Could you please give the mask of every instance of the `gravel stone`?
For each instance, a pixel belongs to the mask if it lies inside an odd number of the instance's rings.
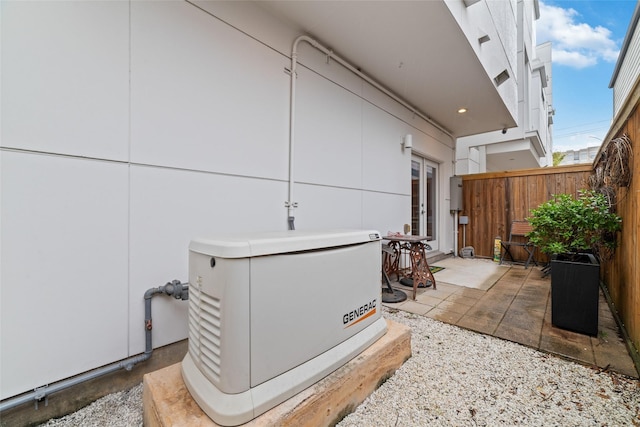
[[[339,423],[338,427],[389,426],[600,426],[640,426],[640,381],[618,374],[578,364],[511,342],[473,332],[410,313],[384,308],[385,318],[410,326],[412,333],[412,357],[354,411]],[[42,425],[51,427],[90,426],[120,427],[142,426],[142,384],[131,389],[107,396],[68,416],[50,421]]]
[[[406,312],[385,309],[385,317],[409,326],[412,332],[412,357],[388,380],[356,409],[339,423],[339,427],[366,426],[490,426],[500,425],[557,426],[640,426],[640,381],[614,373],[606,372],[569,361],[511,342],[480,334]]]
[[[93,402],[89,405],[75,412],[61,418],[56,419],[52,419],[40,426],[50,427],[76,427],[80,426],[125,427],[143,426],[142,391],[143,389],[142,382],[131,389],[115,393],[110,394]]]

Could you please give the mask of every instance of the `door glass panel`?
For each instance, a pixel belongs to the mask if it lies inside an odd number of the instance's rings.
[[[434,250],[438,250],[438,240],[439,236],[438,225],[438,164],[419,156],[413,155],[411,163],[411,235],[429,236],[429,244]]]
[[[427,207],[426,212],[427,212],[426,225],[426,235],[430,236],[430,240],[437,240],[436,231],[437,229],[435,220],[437,212],[436,207],[436,191],[437,187],[436,178],[436,168],[426,164],[426,203]]]
[[[420,228],[421,212],[420,181],[421,163],[415,160],[412,160],[411,165],[411,235],[420,235]]]

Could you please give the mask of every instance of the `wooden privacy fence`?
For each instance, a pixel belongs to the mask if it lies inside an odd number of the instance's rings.
[[[622,230],[619,234],[618,246],[612,259],[604,260],[601,264],[601,279],[605,284],[618,314],[635,349],[630,351],[640,373],[640,298],[640,88],[640,77],[625,104],[616,117],[594,162],[594,178],[598,178],[604,169],[603,185],[613,191],[615,197],[612,201],[617,213],[622,219]],[[616,160],[625,160],[624,170],[616,170]],[[624,150],[620,150],[621,146],[615,147],[622,141],[629,146]],[[617,178],[625,176],[627,168],[631,175],[619,182]]]
[[[590,164],[468,175],[462,177],[463,209],[460,214],[469,218],[465,231],[465,245],[474,247],[475,256],[492,258],[494,253],[494,240],[498,235],[502,239],[508,239],[511,221],[526,219],[530,214],[530,210],[551,199],[554,194],[568,193],[577,196],[580,190],[589,189],[593,183],[601,191],[607,188],[616,213],[622,217],[622,230],[618,235],[618,246],[612,258],[601,261],[600,274],[617,314],[624,326],[624,334],[629,344],[631,354],[640,370],[640,259],[640,143],[640,83],[637,83],[628,106],[616,119],[606,138],[594,165]],[[624,159],[629,177],[622,183],[610,183],[612,173],[607,171],[613,159]],[[514,247],[513,254],[516,259],[525,261],[527,255],[522,249]],[[614,151],[612,145],[623,138],[628,149]],[[548,260],[547,256],[536,250],[535,259],[543,263]],[[463,226],[459,225],[458,247],[463,248]]]
[[[493,257],[495,236],[508,239],[509,228],[512,221],[526,219],[530,214],[530,210],[551,199],[554,194],[567,193],[577,196],[579,191],[592,186],[608,196],[616,212],[622,219],[622,230],[618,235],[618,246],[612,258],[601,260],[600,275],[623,327],[624,334],[637,367],[640,373],[640,259],[640,78],[634,87],[614,121],[593,164],[468,175],[462,177],[463,209],[459,214],[470,217],[465,230],[465,246],[473,246],[476,256]],[[536,261],[547,262],[547,256],[536,251],[535,257]],[[522,260],[526,259],[526,253],[513,251],[514,258]],[[458,247],[462,249],[462,226],[459,225]]]
[[[530,210],[551,199],[554,194],[567,193],[577,196],[579,191],[589,188],[589,179],[592,169],[592,164],[577,165],[476,174],[462,176],[463,208],[459,215],[470,217],[464,233],[466,246],[472,246],[477,257],[494,257],[494,239],[498,236],[504,240],[508,239],[511,222],[515,220],[523,220],[530,216]],[[526,260],[527,255],[522,248],[515,248],[512,252],[515,259]],[[459,225],[458,247],[463,248],[463,226]],[[546,262],[547,256],[536,251],[534,259],[541,262]]]

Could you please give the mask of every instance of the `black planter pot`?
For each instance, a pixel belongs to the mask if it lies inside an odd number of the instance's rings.
[[[592,254],[584,254],[568,255],[558,254],[551,259],[552,324],[557,327],[593,336],[597,336],[598,330],[599,275],[599,263]]]

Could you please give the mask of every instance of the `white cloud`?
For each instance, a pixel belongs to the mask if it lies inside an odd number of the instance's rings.
[[[619,51],[612,37],[612,32],[607,28],[600,26],[593,27],[586,23],[578,22],[580,16],[578,12],[572,8],[566,9],[560,7],[548,5],[540,2],[540,18],[536,24],[538,42],[552,41],[552,56],[554,64],[560,64],[578,68],[583,68],[596,65],[599,60],[614,62],[617,58]]]
[[[571,66],[578,69],[587,67],[592,66],[597,64],[597,58],[593,56],[587,55],[577,51],[571,51],[559,49],[552,49],[552,59],[555,64],[562,64]]]

